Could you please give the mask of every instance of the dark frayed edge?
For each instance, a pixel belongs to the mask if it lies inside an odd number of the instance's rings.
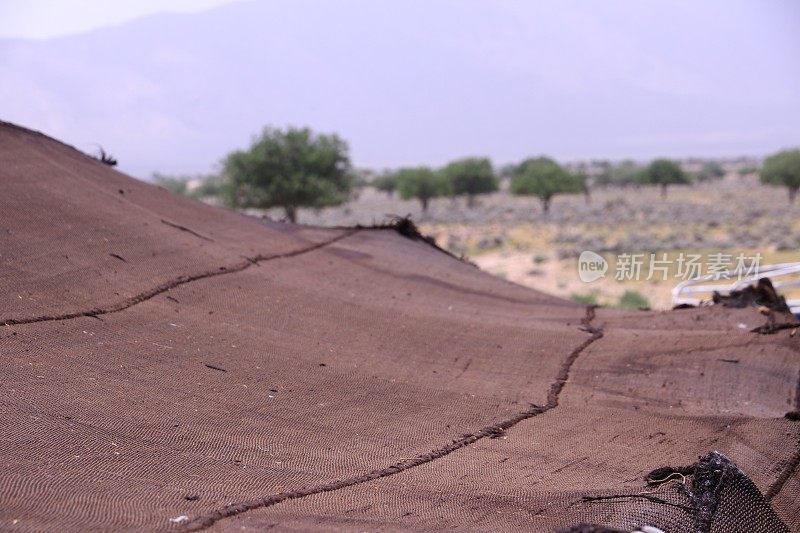
[[[672,471],[678,473],[688,472],[691,468],[692,482],[691,489],[687,489],[682,484],[680,487],[692,504],[695,514],[693,529],[693,533],[710,533],[716,512],[719,505],[722,491],[726,484],[736,479],[744,479],[753,486],[754,490],[758,491],[746,474],[724,455],[718,451],[713,451],[703,457],[692,467],[672,468],[668,467],[657,470],[650,474],[662,474]],[[776,483],[763,497],[767,505],[776,492],[780,490],[781,480],[779,479]],[[787,469],[790,473],[794,466]]]
[[[340,226],[335,226],[331,229],[379,230],[392,230],[409,239],[415,241],[420,241],[453,258],[470,265],[477,267],[474,263],[468,260],[463,256],[456,256],[451,252],[439,246],[433,237],[422,234],[412,219],[410,214],[404,217],[398,216],[392,216],[387,223],[370,225]]]
[[[113,167],[117,166],[118,162],[117,159],[112,156],[103,149],[102,146],[99,146],[99,155],[94,158],[108,166]]]
[[[791,317],[791,311],[786,302],[785,297],[777,292],[769,278],[764,277],[742,289],[730,291],[730,294],[724,295],[717,291],[713,292],[711,302],[702,302],[699,306],[688,304],[681,304],[674,306],[672,310],[689,309],[697,307],[703,307],[705,303],[710,303],[730,308],[760,307],[762,312],[768,315],[766,323],[750,330],[750,332],[762,334],[772,334],[787,329],[794,330],[800,328],[800,321],[780,322],[776,321],[776,314]]]
[[[691,490],[682,485],[680,487],[691,503],[694,513],[694,521],[693,532],[698,533],[710,533],[713,518],[718,506],[721,491],[726,481],[735,475],[745,476],[734,463],[722,454],[716,451],[712,451],[693,465],[680,467],[664,467],[653,470],[644,478],[650,485],[664,479],[674,474],[692,476]]]
[[[691,507],[673,504],[645,494],[628,494],[608,496],[584,496],[581,501],[592,501],[625,498],[644,498],[662,504],[667,504],[682,508],[694,514],[694,522],[692,532],[697,533],[710,533],[713,520],[719,504],[722,490],[726,483],[736,477],[747,477],[736,465],[720,452],[712,451],[708,455],[701,457],[698,462],[690,466],[672,467],[668,466],[655,469],[645,476],[645,481],[649,484],[661,483],[673,475],[692,476],[691,490],[682,485],[678,486],[691,503]],[[612,529],[605,529],[601,526],[594,526],[582,524],[573,528],[559,531],[559,533],[600,533],[617,531]]]
[[[744,476],[737,466],[721,453],[713,451],[698,461],[694,467],[692,482],[692,488],[688,495],[694,506],[696,511],[693,530],[697,533],[710,533],[713,519],[719,503],[721,491],[727,479],[737,474]]]
[[[730,291],[729,295],[721,295],[718,291],[714,291],[712,297],[714,304],[721,305],[725,307],[738,308],[763,306],[780,313],[790,313],[790,309],[787,304],[784,297],[777,292],[771,281],[767,276],[742,289]]]

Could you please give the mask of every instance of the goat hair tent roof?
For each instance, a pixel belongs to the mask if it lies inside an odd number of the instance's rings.
[[[664,312],[594,310],[497,279],[409,234],[389,228],[325,229],[260,220],[185,199],[126,176],[58,141],[11,124],[0,122],[0,332],[2,428],[0,432],[0,529],[16,531],[161,530],[329,530],[656,531],[800,531],[800,424],[797,420],[800,336],[785,328],[768,335],[748,331],[766,322],[755,308],[730,309],[719,306]]]

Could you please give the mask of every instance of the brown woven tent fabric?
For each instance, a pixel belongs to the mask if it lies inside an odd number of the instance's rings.
[[[668,312],[621,312],[590,309],[496,279],[424,242],[390,229],[321,229],[262,221],[187,200],[130,178],[57,141],[4,122],[0,126],[0,358],[2,425],[0,432],[0,529],[27,531],[206,529],[423,530],[439,529],[552,531],[560,529],[629,531],[648,526],[667,531],[800,531],[800,422],[790,412],[799,410],[800,340],[788,328],[767,336],[748,331],[766,321],[755,309],[700,308]],[[662,467],[666,482],[647,485],[647,474]]]

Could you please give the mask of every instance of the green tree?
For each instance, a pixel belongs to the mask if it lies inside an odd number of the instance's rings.
[[[772,155],[765,160],[760,172],[760,181],[765,184],[777,186],[784,186],[788,189],[789,201],[793,204],[800,188],[800,149],[782,151]]]
[[[387,193],[391,199],[397,187],[397,179],[396,175],[392,173],[387,172],[377,177],[372,181],[372,184],[376,189]]]
[[[468,206],[473,208],[476,195],[498,191],[498,180],[493,170],[490,160],[486,158],[466,158],[454,161],[448,164],[442,171],[444,175],[449,181],[454,195],[466,195]]]
[[[398,190],[402,198],[407,199],[416,198],[420,201],[423,212],[427,212],[430,199],[442,196],[447,196],[451,194],[450,184],[442,173],[433,170],[427,167],[413,167],[398,170],[395,175]]]
[[[689,178],[677,163],[668,159],[655,159],[650,164],[641,175],[641,179],[648,184],[660,186],[662,198],[666,198],[668,185],[673,184],[684,184],[689,183]]]
[[[318,208],[340,204],[349,199],[353,183],[347,143],[336,135],[317,134],[306,128],[273,129],[268,127],[252,143],[248,150],[231,152],[223,162],[225,180],[225,200],[230,206],[263,208],[282,207],[290,221],[295,222],[298,208],[303,207]]]
[[[540,157],[526,160],[517,165],[512,174],[510,186],[510,192],[515,195],[524,195],[537,196],[541,201],[544,214],[548,214],[551,201],[556,194],[563,193],[572,193],[583,192],[581,185],[584,181],[564,169],[553,160],[545,157]]]
[[[700,171],[696,173],[695,178],[698,181],[709,181],[719,179],[725,176],[726,173],[723,167],[718,162],[710,161],[704,164]]]
[[[597,177],[595,182],[599,185],[611,185],[624,186],[637,185],[638,181],[637,176],[642,170],[639,164],[632,160],[627,159],[615,164],[609,163],[603,166],[602,172]]]

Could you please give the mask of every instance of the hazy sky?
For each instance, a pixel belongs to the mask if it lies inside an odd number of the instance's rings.
[[[235,0],[36,0],[0,0],[0,37],[23,38],[49,38],[79,33],[121,23],[144,16],[162,12],[188,13],[202,11],[211,7],[228,3]]]
[[[543,153],[560,159],[762,155],[800,142],[800,2],[789,0],[716,1],[464,0],[273,0],[238,2],[219,0],[140,0],[136,1],[0,0],[0,118],[38,129],[91,152],[100,144],[119,159],[122,170],[144,177],[153,172],[189,173],[210,171],[228,151],[243,146],[264,126],[306,125],[347,138],[355,164],[376,167],[441,163],[463,155],[488,155],[500,164]]]

